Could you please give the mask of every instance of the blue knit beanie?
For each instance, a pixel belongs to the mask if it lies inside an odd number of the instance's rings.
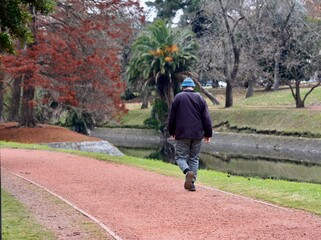
[[[184,78],[183,84],[182,82],[181,87],[195,87],[195,85],[194,81],[190,78],[186,78],[185,80]]]

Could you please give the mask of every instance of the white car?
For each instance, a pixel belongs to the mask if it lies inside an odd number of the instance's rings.
[[[218,85],[220,88],[226,88],[227,85],[226,82],[220,81],[219,80]]]

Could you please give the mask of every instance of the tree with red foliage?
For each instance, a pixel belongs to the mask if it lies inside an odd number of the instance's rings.
[[[0,53],[8,53],[15,54],[15,49],[14,44],[15,40],[19,40],[21,45],[27,44],[31,44],[33,42],[34,18],[36,12],[40,14],[46,15],[52,11],[55,5],[55,0],[14,0],[16,1],[8,0],[0,0]],[[3,108],[4,83],[5,75],[1,70],[0,75],[0,120],[3,120]],[[20,91],[13,87],[13,95],[18,96],[16,102],[20,102]],[[14,86],[20,85],[21,79],[20,77],[14,80]],[[11,105],[15,106],[13,108],[18,109],[19,106]],[[15,112],[15,109],[9,113]],[[32,20],[30,25],[30,19]]]
[[[48,17],[38,17],[36,24],[35,43],[25,50],[21,50],[16,56],[8,55],[2,57],[2,62],[6,71],[15,77],[23,76],[23,104],[19,124],[30,127],[36,126],[34,114],[35,99],[34,94],[35,89],[41,89],[44,94],[42,105],[53,101],[70,110],[87,113],[91,115],[95,120],[102,121],[111,116],[115,116],[125,111],[125,107],[120,98],[125,86],[120,77],[120,52],[130,37],[133,24],[137,23],[141,16],[141,10],[138,4],[130,0],[126,1],[118,0],[109,1],[77,0],[58,1],[55,13]]]
[[[305,5],[308,11],[308,14],[313,17],[320,18],[321,18],[321,2],[318,0],[306,0],[305,3]]]

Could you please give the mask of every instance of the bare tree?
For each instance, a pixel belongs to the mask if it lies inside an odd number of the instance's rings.
[[[252,32],[258,41],[252,41],[252,45],[257,45],[260,53],[257,61],[265,60],[266,68],[272,70],[274,83],[272,88],[276,91],[281,83],[288,85],[296,102],[296,107],[304,107],[304,103],[307,97],[314,89],[320,85],[320,79],[317,73],[320,69],[320,21],[317,17],[316,5],[315,1],[283,0],[256,0],[256,15],[261,16],[255,20],[257,21],[249,20],[249,14],[243,14],[249,24],[255,27],[252,28],[257,30]],[[305,81],[315,74],[317,82],[310,90],[307,94],[301,97],[300,86],[302,81]],[[311,5],[313,1],[314,5]]]
[[[214,78],[220,78],[227,83],[226,92],[225,107],[231,107],[233,104],[233,88],[236,84],[240,62],[242,45],[239,40],[240,40],[237,36],[240,32],[240,24],[243,18],[239,13],[240,9],[242,8],[244,3],[243,1],[222,0],[215,1],[205,0],[202,2],[201,9],[202,13],[207,19],[205,29],[205,34],[202,34],[202,40],[199,41],[202,43],[200,54],[201,56],[200,73],[206,72],[216,76]]]
[[[305,107],[305,101],[311,92],[316,88],[321,85],[321,20],[314,18],[308,18],[303,15],[300,19],[300,23],[295,28],[291,29],[291,37],[287,46],[287,54],[284,63],[286,70],[286,74],[291,81],[284,82],[290,87],[292,95],[295,100],[297,108]],[[312,85],[305,95],[301,96],[301,81],[313,80]]]

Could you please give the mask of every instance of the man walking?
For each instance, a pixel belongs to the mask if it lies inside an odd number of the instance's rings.
[[[190,78],[186,78],[181,85],[183,91],[176,95],[172,104],[170,113],[168,129],[169,129],[169,134],[176,140],[175,149],[175,161],[179,167],[186,176],[184,186],[186,190],[192,191],[196,190],[194,183],[196,180],[199,163],[199,154],[203,138],[206,143],[210,142],[212,135],[212,125],[207,104],[202,96],[194,91],[195,87],[194,81]]]

